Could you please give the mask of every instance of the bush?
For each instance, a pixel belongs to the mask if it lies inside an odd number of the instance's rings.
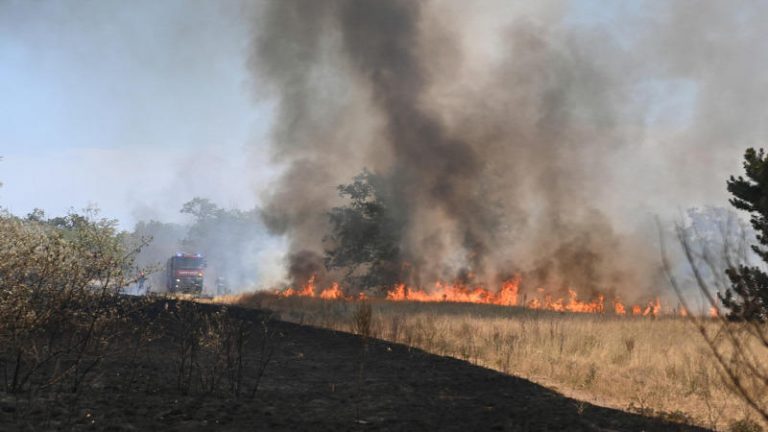
[[[7,215],[0,215],[0,358],[1,390],[16,393],[37,388],[58,387],[77,392],[113,346],[120,330],[118,322],[127,315],[117,295],[130,282],[129,276],[133,271],[133,253],[127,251],[114,221],[95,218],[95,211],[83,215],[72,215],[45,221],[39,218],[21,219]]]

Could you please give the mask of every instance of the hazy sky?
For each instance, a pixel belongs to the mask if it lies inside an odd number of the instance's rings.
[[[128,227],[138,218],[177,218],[181,204],[196,195],[207,196],[223,205],[252,208],[271,173],[267,165],[266,138],[270,115],[270,108],[256,102],[255,93],[246,65],[249,45],[248,10],[237,1],[5,1],[0,1],[0,155],[4,156],[0,166],[0,205],[20,215],[38,206],[55,215],[96,203],[106,216],[118,218]]]
[[[38,207],[54,215],[96,203],[106,216],[118,218],[126,228],[139,219],[179,220],[180,205],[195,196],[206,196],[225,206],[249,208],[258,203],[279,170],[270,163],[269,142],[273,102],[259,96],[257,79],[248,67],[257,3],[243,0],[28,1],[24,0],[0,0],[0,155],[4,156],[0,166],[0,205],[19,215]],[[540,3],[487,1],[477,3],[477,9],[499,5],[534,14],[565,14],[563,21],[570,25],[600,27],[620,44],[630,44],[647,2],[579,0],[567,3],[554,0]],[[652,124],[655,117],[679,126],[688,123],[697,86],[682,80],[649,81],[641,96],[654,98],[656,107],[647,113]],[[650,159],[640,170],[666,169],[663,163]]]

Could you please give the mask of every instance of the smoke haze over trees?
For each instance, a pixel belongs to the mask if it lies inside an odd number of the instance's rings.
[[[758,113],[768,99],[768,84],[752,76],[768,61],[768,57],[749,48],[766,34],[736,30],[757,29],[768,8],[755,3],[685,2],[648,2],[626,13],[626,27],[569,21],[571,1],[536,2],[537,6],[492,1],[469,9],[464,2],[287,1],[266,3],[256,23],[252,64],[254,73],[280,102],[273,132],[273,159],[286,168],[265,201],[265,219],[271,231],[287,236],[292,258],[322,254],[322,239],[334,230],[325,213],[340,203],[333,190],[365,167],[388,183],[394,208],[405,222],[399,253],[414,267],[406,282],[453,280],[465,273],[490,284],[517,272],[523,274],[523,287],[575,288],[583,298],[602,293],[655,294],[664,284],[658,264],[652,215],[673,216],[681,204],[724,201],[723,178],[740,150],[764,136]],[[730,104],[750,112],[736,115]]]
[[[140,267],[151,267],[155,272],[150,276],[152,289],[156,291],[165,291],[164,269],[167,259],[179,252],[203,254],[207,263],[205,286],[207,292],[215,292],[217,279],[220,278],[230,289],[239,290],[248,288],[253,289],[258,284],[274,282],[282,276],[281,272],[269,267],[271,249],[275,244],[274,239],[270,239],[263,225],[259,212],[255,209],[248,211],[221,208],[208,199],[196,197],[183,205],[181,212],[191,217],[189,224],[166,223],[152,220],[138,222],[130,235],[135,239],[150,239],[149,243],[136,258]]]
[[[653,214],[668,220],[685,208],[724,204],[728,195],[722,183],[737,167],[742,149],[764,143],[768,80],[759,73],[768,66],[768,53],[757,49],[768,37],[768,6],[758,2],[681,1],[597,2],[573,0],[514,1],[490,0],[471,5],[463,1],[297,0],[199,3],[142,1],[129,5],[72,0],[66,4],[9,1],[0,5],[0,64],[8,97],[1,136],[11,147],[4,150],[3,205],[20,214],[30,211],[31,186],[40,178],[56,178],[38,193],[48,201],[34,204],[54,211],[92,199],[130,225],[136,220],[177,222],[178,206],[193,196],[207,196],[224,208],[263,209],[264,224],[281,239],[255,240],[286,254],[290,281],[298,281],[297,272],[324,271],[324,240],[334,232],[327,212],[349,204],[336,190],[366,167],[393,191],[390,207],[401,221],[399,259],[412,265],[407,282],[418,284],[470,275],[491,283],[517,272],[530,287],[576,285],[581,296],[624,289],[652,295],[664,282],[658,276]],[[147,222],[143,231],[169,230],[168,238],[184,239],[173,228]],[[157,252],[159,257],[183,248],[175,243]]]

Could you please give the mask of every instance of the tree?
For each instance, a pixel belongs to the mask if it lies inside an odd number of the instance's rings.
[[[752,250],[761,258],[763,262],[768,263],[768,160],[763,149],[756,151],[752,148],[748,148],[745,154],[743,167],[747,178],[740,176],[736,178],[731,176],[727,184],[728,191],[734,196],[730,201],[733,206],[750,213],[750,222],[757,234],[756,238],[759,244],[752,245]],[[731,283],[731,287],[724,294],[719,296],[724,306],[730,310],[729,317],[736,319],[754,320],[763,321],[768,317],[768,276],[763,270],[756,266],[750,266],[741,264],[727,269],[726,273]]]
[[[687,318],[702,336],[719,368],[724,385],[759,415],[763,422],[768,422],[768,409],[765,396],[768,392],[768,371],[764,359],[768,357],[768,328],[764,323],[768,314],[768,275],[759,267],[750,264],[745,238],[751,235],[739,224],[726,223],[719,226],[720,241],[716,241],[712,251],[705,227],[714,221],[709,221],[702,226],[692,217],[692,231],[680,225],[676,227],[677,236],[697,287],[710,306],[716,308],[718,298],[729,311],[727,317],[717,314],[712,318],[689,314]],[[745,153],[744,167],[747,177],[730,178],[726,185],[732,195],[731,204],[738,209],[748,211],[758,244],[751,245],[751,249],[764,263],[768,263],[768,168],[768,161],[763,150],[756,151],[750,148]],[[663,266],[671,286],[677,294],[683,307],[689,310],[683,288],[674,275],[665,249],[662,231],[659,224],[660,240]],[[740,324],[729,321],[746,321]],[[718,297],[712,295],[717,290]]]
[[[206,198],[195,197],[190,201],[184,204],[180,212],[184,214],[188,214],[194,217],[196,222],[205,221],[205,220],[215,218],[223,212],[224,210],[217,207],[218,206]]]
[[[361,290],[372,288],[388,288],[401,279],[402,260],[400,244],[404,225],[402,218],[398,216],[391,192],[383,178],[366,170],[354,177],[352,183],[338,186],[339,196],[349,199],[349,205],[333,208],[329,213],[331,232],[324,240],[328,246],[325,251],[325,263],[328,270],[337,269],[345,271],[345,282]]]
[[[8,214],[0,215],[0,361],[6,377],[0,384],[0,389],[11,392],[22,392],[67,384],[74,393],[90,379],[107,354],[123,349],[125,309],[119,294],[135,280],[134,258],[140,249],[126,249],[116,221],[97,217],[95,209],[89,209],[80,214],[72,213],[68,216],[45,220],[42,211],[32,212],[40,220],[19,218]]]
[[[200,253],[205,255],[210,275],[221,278],[233,286],[243,286],[256,282],[258,278],[257,270],[259,266],[257,252],[265,242],[265,231],[257,208],[248,211],[221,208],[208,199],[196,197],[182,206],[181,213],[190,215],[193,219],[181,244],[187,252]]]

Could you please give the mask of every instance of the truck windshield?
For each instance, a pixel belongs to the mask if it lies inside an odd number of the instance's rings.
[[[199,269],[204,267],[204,263],[203,258],[195,257],[175,257],[174,259],[176,263],[176,267],[180,269]]]

